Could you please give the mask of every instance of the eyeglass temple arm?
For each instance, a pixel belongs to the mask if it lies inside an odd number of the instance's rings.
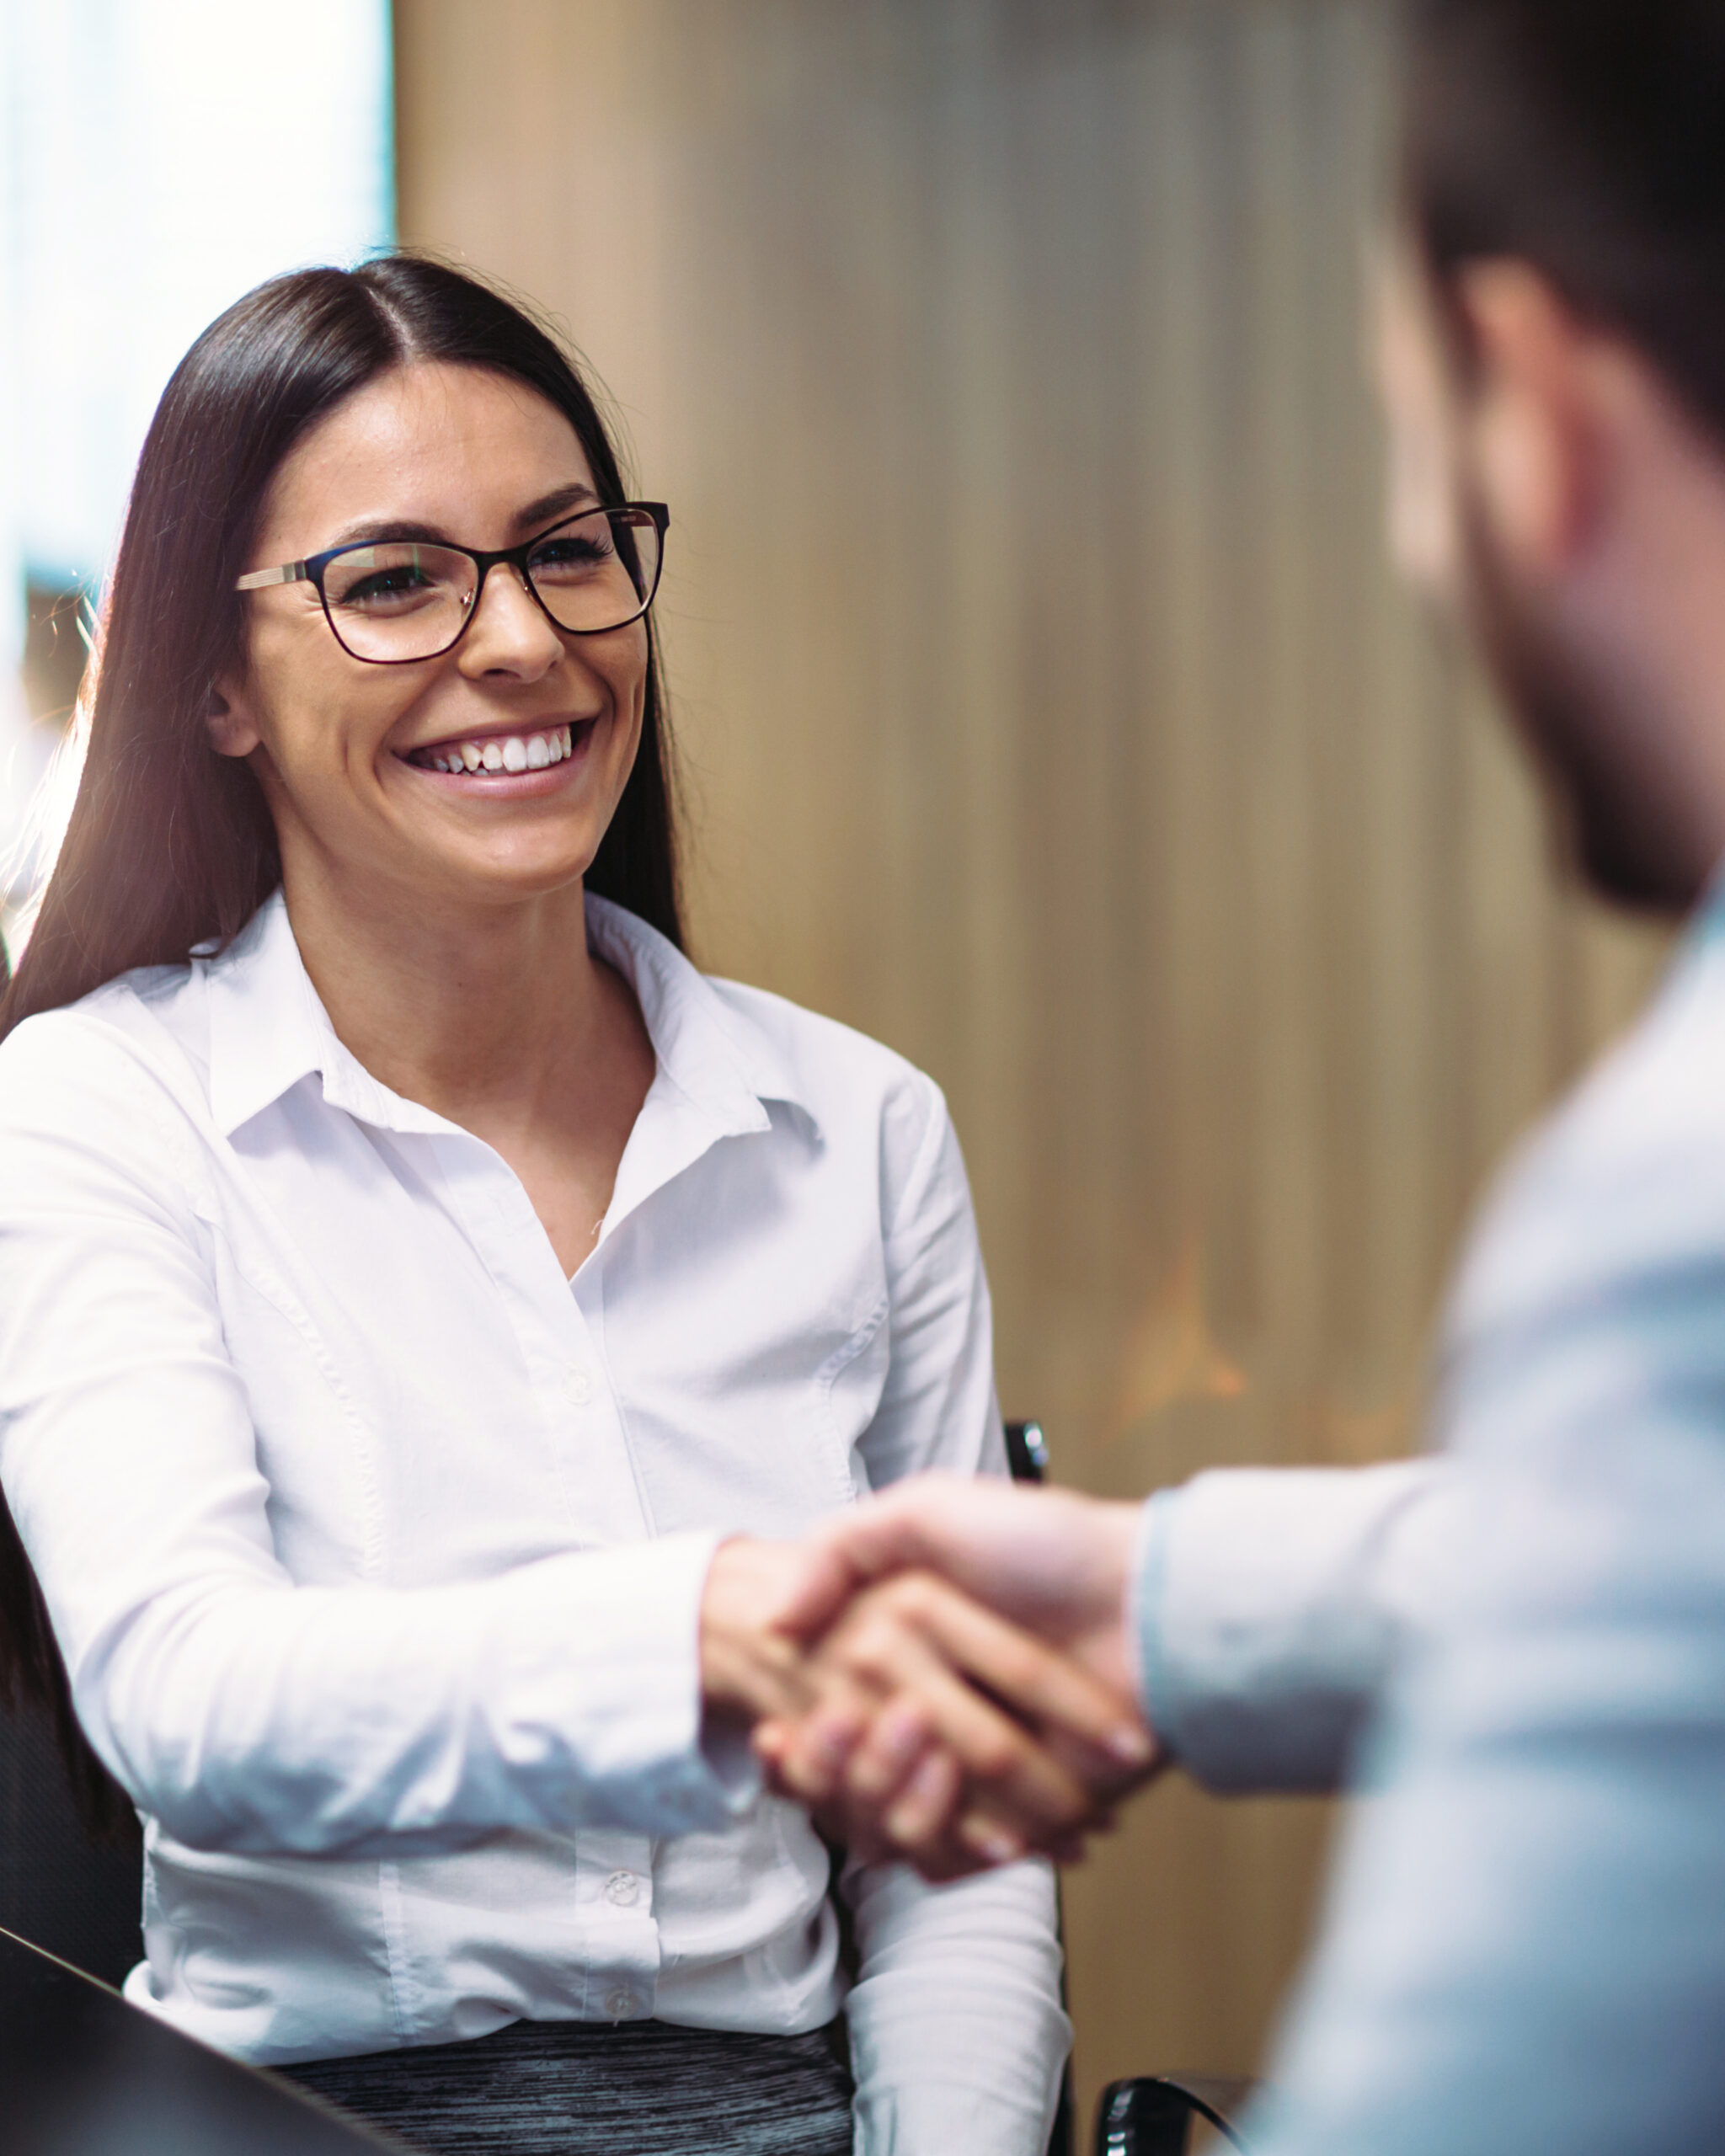
[[[248,573],[237,580],[234,589],[238,590],[254,590],[302,580],[308,574],[305,562],[298,562],[275,568]]]

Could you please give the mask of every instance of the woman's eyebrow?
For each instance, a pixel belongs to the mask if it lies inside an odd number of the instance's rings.
[[[547,523],[587,504],[596,504],[598,498],[592,488],[582,482],[574,482],[541,497],[521,510],[514,519],[517,529],[526,531]]]
[[[384,518],[361,520],[334,535],[325,544],[331,548],[354,544],[393,542],[459,547],[463,543],[440,528],[409,520]],[[585,483],[574,482],[535,499],[517,511],[511,520],[515,529],[528,532],[599,499],[592,488]]]
[[[344,528],[329,539],[324,551],[349,545],[368,542],[400,542],[444,546],[457,544],[446,532],[436,527],[401,520],[383,519],[363,520]]]

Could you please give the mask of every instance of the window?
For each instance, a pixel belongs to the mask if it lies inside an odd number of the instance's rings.
[[[24,809],[56,745],[81,671],[78,608],[93,600],[117,535],[131,470],[152,408],[172,369],[197,333],[232,301],[269,275],[308,262],[350,260],[391,241],[394,224],[388,0],[298,0],[288,13],[211,0],[0,0],[0,899],[15,908],[35,870],[18,857]]]

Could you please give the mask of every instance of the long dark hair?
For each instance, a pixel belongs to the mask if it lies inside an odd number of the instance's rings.
[[[306,431],[366,383],[407,362],[439,360],[516,378],[554,405],[574,428],[605,503],[627,499],[618,458],[591,394],[555,337],[517,303],[436,259],[393,254],[350,270],[318,267],[271,280],[231,307],[195,343],[168,384],[143,446],[85,693],[88,748],[67,832],[22,959],[0,1000],[0,1038],[27,1017],[71,1003],[133,967],[185,964],[195,946],[231,942],[277,885],[281,871],[272,819],[251,771],[209,746],[204,718],[216,680],[243,660],[243,600],[235,591],[270,480]],[[637,760],[585,883],[681,945],[673,773],[651,625],[643,728]],[[0,1699],[46,1709],[91,1824],[114,1828],[130,1817],[126,1802],[77,1726],[63,1663],[12,1518],[0,1499]]]

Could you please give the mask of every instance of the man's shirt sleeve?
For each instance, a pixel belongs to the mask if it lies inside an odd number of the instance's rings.
[[[1440,1607],[1455,1514],[1452,1470],[1444,1461],[1427,1460],[1355,1470],[1237,1470],[1213,1471],[1152,1499],[1146,1508],[1135,1586],[1135,1625],[1148,1715],[1162,1741],[1195,1780],[1218,1791],[1328,1790],[1343,1779],[1359,1731],[1406,1640]]]

